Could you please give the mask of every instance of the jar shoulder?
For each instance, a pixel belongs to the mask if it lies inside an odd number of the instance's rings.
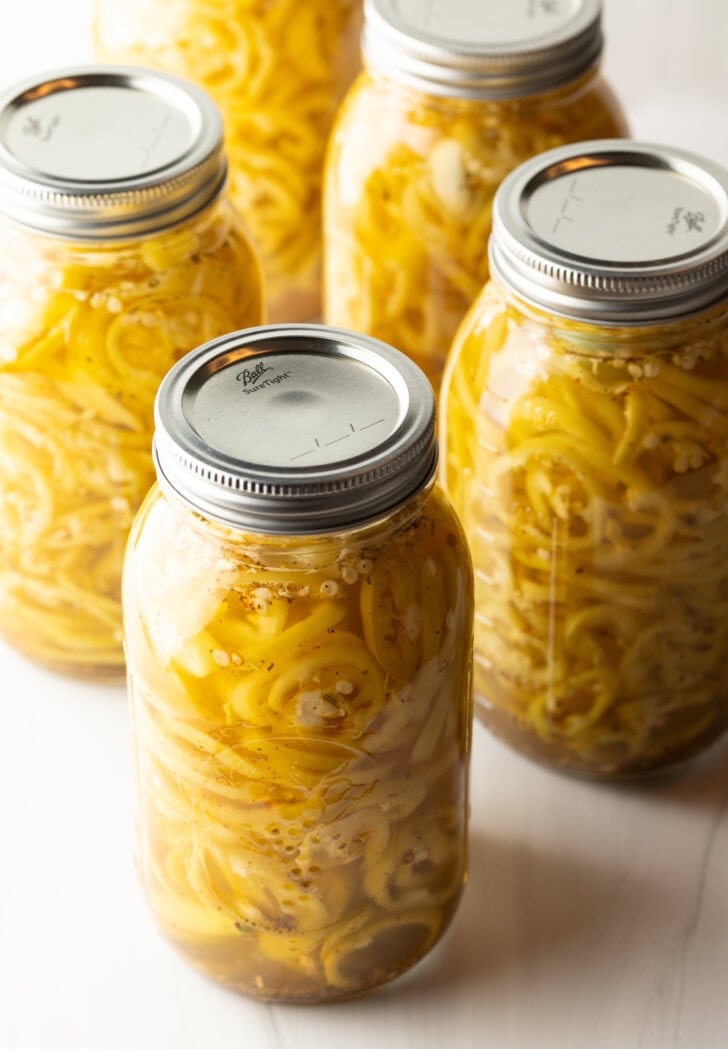
[[[351,88],[340,111],[329,148],[329,172],[334,174],[338,166],[347,169],[356,159],[361,179],[383,164],[404,168],[408,162],[424,161],[442,140],[455,140],[470,152],[494,162],[507,150],[504,172],[531,156],[557,145],[594,138],[623,137],[629,132],[627,122],[616,96],[602,76],[596,72],[553,94],[524,99],[478,100],[429,96],[403,87],[365,70]]]

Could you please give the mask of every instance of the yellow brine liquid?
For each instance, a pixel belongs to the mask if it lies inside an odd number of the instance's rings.
[[[545,317],[490,285],[461,328],[445,378],[442,427],[447,485],[471,541],[476,572],[475,685],[477,714],[495,731],[524,752],[577,771],[611,775],[666,765],[702,747],[728,724],[728,314],[725,306],[672,324],[616,328]]]
[[[153,403],[159,382],[179,357],[204,340],[262,319],[259,264],[230,206],[220,200],[188,222],[143,239],[118,243],[73,243],[7,228],[0,263],[0,322],[4,335],[0,356],[0,631],[16,648],[53,667],[75,673],[119,673],[122,669],[120,582],[124,547],[131,522],[154,477],[151,453]]]
[[[302,538],[251,537],[206,520],[152,492],[132,533],[125,576],[126,625],[141,804],[140,873],[157,923],[186,957],[210,976],[258,998],[309,1001],[356,995],[399,974],[422,956],[443,933],[457,905],[464,881],[472,596],[468,555],[457,520],[440,493],[423,494],[383,522],[344,535]]]

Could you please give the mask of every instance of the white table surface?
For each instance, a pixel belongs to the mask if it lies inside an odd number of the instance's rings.
[[[367,1000],[319,1008],[259,1005],[217,988],[187,968],[153,932],[133,870],[132,771],[124,688],[71,682],[34,667],[0,646],[0,1047],[8,1049],[366,1049],[385,1044],[398,1049],[726,1049],[728,1041],[728,738],[677,774],[638,786],[602,786],[561,777],[518,758],[476,725],[472,777],[471,878],[460,912],[441,946],[413,972]],[[694,149],[728,165],[728,2],[720,0],[605,0],[608,43],[606,70],[626,106],[636,135]],[[0,82],[88,58],[88,0],[0,0]]]

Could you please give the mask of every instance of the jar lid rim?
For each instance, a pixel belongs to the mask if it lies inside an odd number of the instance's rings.
[[[423,489],[432,478],[437,461],[434,394],[424,374],[408,357],[382,342],[354,332],[317,325],[265,325],[232,333],[207,343],[183,358],[164,379],[156,399],[154,450],[158,479],[163,490],[204,515],[240,529],[261,534],[315,534],[358,527],[399,507]]]
[[[517,167],[503,182],[495,196],[489,252],[491,272],[529,303],[564,316],[613,323],[649,323],[699,312],[728,296],[728,170],[695,154],[675,147],[613,139],[571,144],[544,153]]]
[[[444,5],[433,4],[430,0],[407,0],[407,10],[403,10],[404,0],[365,0],[362,48],[365,59],[373,68],[406,85],[434,95],[498,100],[543,93],[576,78],[594,66],[603,51],[601,0],[532,0],[517,7],[509,0],[486,0],[476,8],[467,0],[450,0]]]
[[[0,94],[0,214],[14,223],[53,236],[93,240],[137,236],[177,224],[212,202],[223,191],[227,176],[221,116],[214,102],[204,91],[181,78],[139,67],[106,64],[78,66],[42,73],[10,86]]]

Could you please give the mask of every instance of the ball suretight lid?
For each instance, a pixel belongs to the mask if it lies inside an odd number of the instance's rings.
[[[202,346],[177,363],[161,385],[156,404],[155,462],[162,489],[204,515],[242,530],[267,534],[314,534],[355,527],[386,514],[410,499],[432,479],[438,452],[434,435],[434,393],[423,372],[407,357],[383,343],[357,333],[314,325],[275,325],[235,332]]]

